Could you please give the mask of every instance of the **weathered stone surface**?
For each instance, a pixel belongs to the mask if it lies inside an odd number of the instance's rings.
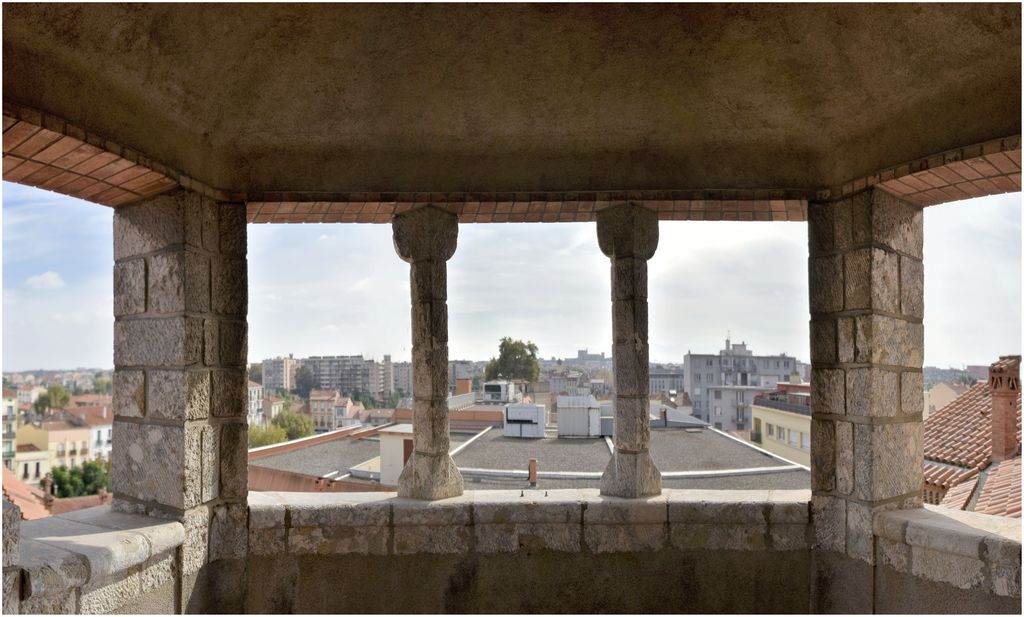
[[[880,243],[897,251],[922,259],[923,255],[923,207],[905,202],[882,190],[874,189],[872,193],[872,210],[871,233],[873,241]]]
[[[388,541],[389,531],[386,526],[346,526],[324,527],[293,527],[288,531],[288,553],[298,555],[334,555],[341,554],[384,555],[388,553]]]
[[[151,556],[175,550],[180,547],[184,539],[182,525],[176,521],[147,516],[143,516],[119,513],[110,506],[98,506],[67,513],[54,515],[53,517],[103,528],[131,532],[143,536],[148,542]]]
[[[447,399],[448,391],[447,347],[442,342],[438,348],[432,348],[428,345],[413,348],[413,366],[423,369],[413,371],[413,394],[418,399]],[[429,333],[423,333],[424,338],[429,338]]]
[[[918,422],[875,425],[856,425],[854,432],[855,468],[854,496],[865,501],[877,501],[919,491],[922,483],[922,441],[923,425]]]
[[[115,317],[142,313],[146,311],[146,264],[144,259],[132,259],[114,265],[114,313]]]
[[[146,382],[148,396],[146,409],[148,409],[147,417],[160,418],[184,421],[204,418],[208,416],[210,403],[210,377],[208,371],[172,370],[149,370]]]
[[[923,373],[914,371],[907,371],[900,374],[901,384],[901,405],[902,413],[906,415],[913,415],[922,414],[924,405],[923,398]]]
[[[851,363],[855,361],[855,319],[848,317],[837,319],[837,329],[838,361],[841,363]]]
[[[830,203],[810,202],[808,206],[808,239],[810,254],[814,255],[832,251],[835,245],[834,216],[836,206]]]
[[[847,516],[846,521],[846,552],[848,556],[864,561],[870,564],[874,564],[874,535],[872,525],[873,508],[849,500],[846,505]]]
[[[146,398],[145,385],[145,371],[121,369],[116,369],[113,375],[112,393],[114,415],[124,417],[143,417],[145,413]]]
[[[597,228],[599,247],[606,256],[618,258],[625,257],[634,257],[650,260],[656,250],[659,238],[657,214],[652,210],[635,204],[623,203],[600,210],[597,214]]]
[[[140,595],[167,583],[172,582],[176,574],[176,568],[173,554],[167,554],[154,559],[142,570],[122,573],[112,580],[96,586],[91,585],[82,591],[80,602],[80,612],[88,614],[108,614],[116,612],[123,607],[130,604]]]
[[[148,259],[148,310],[155,313],[194,312],[207,312],[210,306],[209,293],[209,259],[204,255],[186,250],[175,249],[152,256]]]
[[[647,399],[649,391],[649,348],[646,339],[636,338],[613,344],[613,352],[615,359],[616,394],[625,397],[638,397]]]
[[[910,547],[905,543],[888,539],[883,537],[875,537],[875,546],[876,564],[891,567],[896,570],[902,572],[910,572]]]
[[[614,441],[616,450],[625,453],[633,453],[648,452],[650,443],[650,425],[649,404],[647,398],[626,398],[622,396],[617,396],[615,402],[615,416]]]
[[[220,203],[215,205],[218,211],[218,230],[220,237],[219,248],[221,253],[226,255],[245,256],[247,247],[246,220],[245,203]],[[215,204],[203,205],[209,207]]]
[[[811,320],[810,326],[811,360],[813,365],[832,364],[837,361],[836,338],[836,321],[832,319]]]
[[[3,559],[2,563],[4,568],[14,565],[18,562],[20,554],[19,552],[21,511],[18,507],[6,499],[3,499],[2,538]]]
[[[581,551],[582,529],[578,523],[572,524],[564,523],[521,523],[483,524],[477,523],[474,527],[476,552],[484,554],[540,550],[567,552],[577,552]]]
[[[847,414],[851,416],[872,417],[891,417],[899,414],[901,406],[899,394],[899,374],[893,371],[873,368],[856,368],[846,370],[846,396]]]
[[[212,561],[220,559],[245,559],[248,551],[248,512],[245,504],[238,503],[234,504],[219,504],[214,507],[210,523],[209,538],[209,559]]]
[[[923,361],[923,324],[913,323],[876,314],[857,317],[856,340],[856,361],[913,368],[920,368]]]
[[[663,548],[669,542],[667,525],[663,524],[602,524],[586,525],[583,535],[585,543],[590,551],[597,554],[604,553],[635,552],[654,551]]]
[[[813,495],[811,505],[811,515],[814,531],[814,547],[837,552],[844,553],[846,549],[846,511],[847,501],[841,498],[822,495]]]
[[[770,540],[770,548],[774,551],[787,551],[806,550],[810,548],[810,543],[808,537],[810,535],[809,528],[806,524],[801,525],[774,525],[769,528],[768,540]]]
[[[900,312],[906,316],[921,319],[924,315],[924,291],[923,284],[924,273],[922,261],[902,256],[900,260]]]
[[[113,462],[112,483],[114,492],[144,501],[153,500],[165,505],[178,508],[186,508],[186,499],[194,500],[198,498],[198,491],[193,495],[186,496],[186,478],[191,474],[198,486],[200,463],[198,448],[193,452],[186,450],[185,428],[164,426],[155,425],[151,426],[122,422],[115,420],[112,451]],[[194,431],[197,438],[199,431]]]
[[[715,550],[764,551],[768,545],[768,528],[763,521],[759,524],[738,524],[734,523],[722,524],[702,524],[672,525],[670,532],[672,546],[684,550]]]
[[[612,321],[614,342],[620,344],[627,344],[636,346],[639,353],[641,344],[646,345],[648,338],[648,306],[646,296],[639,296],[635,298],[623,299],[614,299],[612,307]]]
[[[171,245],[182,244],[185,240],[185,220],[182,202],[185,192],[180,190],[149,199],[139,204],[115,209],[114,218],[114,260],[119,261],[126,258],[159,250]]]
[[[248,546],[250,554],[255,555],[281,555],[286,553],[288,549],[287,542],[287,531],[282,527],[280,528],[250,528],[249,533]]]
[[[26,539],[34,539],[52,546],[84,557],[87,563],[88,579],[91,583],[100,582],[144,563],[152,556],[148,540],[140,534],[129,531],[94,526],[58,516],[52,516],[28,522],[23,528]],[[27,559],[26,567],[32,561]]]
[[[456,250],[458,231],[458,216],[435,206],[426,206],[395,215],[393,221],[393,236],[396,252],[404,261],[411,262],[426,260],[448,261]]]
[[[248,304],[247,267],[245,259],[226,257],[221,257],[212,259],[211,268],[212,309],[215,313],[235,315],[244,315]]]
[[[872,291],[874,282],[872,268],[872,250],[868,248],[852,250],[842,257],[844,264],[844,274],[841,282],[845,287],[845,310],[867,309],[871,307]]]
[[[762,495],[754,492],[716,491],[665,490],[663,495],[668,501],[668,519],[671,525],[701,523],[715,524],[726,523],[758,524],[765,522],[765,506],[769,501],[770,493]],[[772,503],[772,510],[779,521],[792,521],[794,516],[799,517],[800,503]],[[802,520],[806,523],[808,515],[806,502],[803,502]]]
[[[848,422],[835,422],[835,444],[836,478],[835,491],[846,496],[852,493],[854,485],[854,457],[853,424]],[[812,452],[814,446],[812,442]]]
[[[247,406],[246,376],[244,370],[234,369],[211,370],[211,409],[213,417],[240,418],[245,417]]]
[[[21,581],[22,571],[16,567],[9,567],[5,566],[3,569],[2,606],[2,612],[6,615],[18,614],[21,601]]]
[[[221,366],[234,366],[244,368],[247,358],[247,325],[245,321],[222,319],[219,323],[218,335],[219,339],[219,362]]]
[[[204,354],[203,361],[206,366],[214,366],[219,365],[220,361],[219,336],[219,319],[203,319],[203,342]]]
[[[616,451],[602,475],[600,489],[602,495],[632,498],[661,494],[661,475],[653,460],[648,452],[629,453]]]
[[[834,255],[819,257],[811,257],[809,261],[809,272],[808,285],[811,313],[829,313],[843,310],[843,277],[842,256]]]
[[[826,414],[835,415],[844,415],[846,411],[846,393],[844,373],[844,369],[820,369],[813,372],[811,380],[812,398],[814,402],[814,415]]]
[[[429,454],[416,450],[409,459],[399,477],[398,492],[399,497],[434,500],[458,496],[463,493],[463,478],[449,454]]]
[[[394,529],[394,554],[400,555],[423,554],[462,554],[468,551],[473,531],[471,527],[467,525],[400,526],[396,525]]]
[[[836,491],[836,424],[833,420],[811,419],[811,443],[810,457],[811,477],[811,486],[814,491]]]
[[[667,498],[663,495],[657,495],[634,499],[624,499],[602,495],[598,497],[587,497],[585,501],[586,507],[583,513],[583,522],[584,526],[607,524],[618,525],[654,524],[665,524],[668,520]]]
[[[943,552],[923,547],[913,546],[911,550],[911,573],[928,580],[945,583],[964,589],[981,586],[984,582],[986,567],[984,562],[976,558],[967,557]]]
[[[873,247],[870,251],[871,258],[870,273],[871,280],[870,287],[870,307],[874,310],[895,313],[899,312],[900,297],[898,255],[891,252]]]
[[[478,491],[473,496],[473,519],[475,524],[532,524],[579,525],[582,521],[582,503],[580,495],[571,493],[567,496],[562,496],[558,492],[535,498],[528,494],[524,497],[520,497],[520,491]]]
[[[989,577],[991,581],[992,591],[997,595],[1017,598],[1021,598],[1021,566],[1019,561],[1015,564],[989,564]]]
[[[114,358],[116,367],[129,366],[146,366],[183,367],[201,360],[203,343],[202,320],[182,317],[170,317],[159,319],[125,320],[115,322],[114,333]]]
[[[646,299],[648,295],[648,275],[647,260],[639,257],[622,257],[612,259],[610,267],[611,279],[611,296],[612,300]]]
[[[20,614],[80,614],[77,594],[72,590],[50,595],[33,595],[20,603],[19,610]]]
[[[182,547],[182,575],[188,575],[199,571],[208,561],[209,534],[211,517],[209,506],[201,505],[185,512],[182,521],[185,532],[184,541]]]
[[[443,301],[447,299],[447,280],[446,261],[438,259],[439,260],[426,260],[412,262],[410,269],[410,282],[411,302]]]
[[[201,477],[199,483],[200,493],[199,502],[206,503],[218,498],[220,494],[220,478],[222,471],[220,457],[220,427],[215,425],[202,426],[200,433],[201,465]]]
[[[458,526],[469,525],[471,521],[471,499],[464,497],[458,496],[449,499],[445,499],[425,504],[420,501],[401,498],[391,501],[392,515],[392,522],[395,527],[411,526],[416,527],[443,526]]]
[[[429,400],[415,398],[413,404],[413,422],[414,442],[416,450],[428,455],[441,456],[446,456],[449,450],[450,442],[448,416],[447,399],[443,397]]]
[[[221,498],[233,500],[245,500],[248,493],[247,482],[248,454],[247,428],[245,424],[238,422],[221,424],[219,432],[220,436],[219,465],[219,493]]]

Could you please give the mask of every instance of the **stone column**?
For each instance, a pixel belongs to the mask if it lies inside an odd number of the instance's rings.
[[[882,510],[920,507],[922,502],[923,434],[923,320],[922,207],[902,201],[879,189],[871,189],[834,203],[809,204],[809,282],[812,383],[811,464],[815,570],[819,584],[814,584],[814,611],[870,612],[871,567],[876,563],[872,516]]]
[[[432,500],[456,496],[463,494],[463,479],[449,453],[448,386],[448,354],[447,285],[446,262],[454,253],[457,244],[458,220],[456,215],[432,206],[425,206],[394,216],[393,234],[396,251],[402,259],[410,264],[410,281],[412,309],[412,360],[414,408],[413,412],[414,450],[399,477],[398,496]]]
[[[187,577],[211,561],[243,558],[245,554],[247,509],[246,342],[247,281],[245,209],[243,204],[218,203],[182,189],[114,210],[114,409],[112,471],[115,510],[178,519],[186,528],[182,573]]]
[[[658,245],[658,222],[656,213],[643,207],[631,204],[619,204],[597,212],[598,241],[602,252],[611,259],[613,350],[615,385],[615,451],[601,479],[601,494],[631,498],[661,494],[661,476],[650,455],[648,310],[647,301],[647,262],[653,255]]]

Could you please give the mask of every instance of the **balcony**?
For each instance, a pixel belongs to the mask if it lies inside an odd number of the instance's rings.
[[[774,400],[766,397],[759,396],[754,398],[753,404],[759,406],[788,412],[806,416],[811,416],[811,409],[809,405],[798,405],[786,402]]]
[[[520,495],[519,491],[471,491],[460,497],[429,502],[397,498],[394,493],[249,493],[247,527],[211,526],[208,565],[188,547],[183,523],[115,512],[106,506],[21,523],[12,566],[4,568],[22,578],[20,597],[5,597],[4,611],[96,613],[124,612],[371,613],[546,612],[805,613],[826,590],[848,602],[842,609],[871,608],[878,612],[1020,612],[1020,529],[1018,521],[927,506],[923,509],[879,513],[870,524],[872,562],[845,559],[821,550],[829,541],[828,531],[812,528],[808,491],[727,491],[667,490],[660,496],[638,500],[603,497],[593,490],[551,490]],[[370,569],[378,574],[340,583],[335,572]],[[830,570],[830,578],[814,577],[814,558]],[[5,502],[5,531],[18,524]],[[400,594],[390,590],[394,580],[406,581]],[[722,581],[758,581],[754,584],[726,584]]]

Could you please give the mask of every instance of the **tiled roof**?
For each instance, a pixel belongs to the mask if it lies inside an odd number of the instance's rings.
[[[41,428],[46,431],[54,431],[73,430],[85,428],[84,426],[78,426],[67,421],[61,420],[50,420],[41,422]]]
[[[924,482],[944,489],[947,489],[978,475],[978,468],[967,468],[951,465],[941,464],[926,460],[924,464],[923,477],[924,475]]]
[[[992,448],[991,415],[992,408],[989,385],[984,382],[975,385],[948,405],[932,414],[925,420],[924,458],[967,468],[983,469],[989,464]],[[1016,407],[1017,419],[1017,438],[1019,444],[1021,420],[1021,400],[1019,392]]]
[[[19,444],[15,447],[17,452],[33,452],[40,451],[36,445],[32,444]]]
[[[973,511],[988,514],[1021,518],[1021,457],[1000,462],[990,470]]]
[[[4,387],[3,390],[3,397],[6,398],[13,398],[17,396],[17,392],[9,388]]]
[[[75,423],[83,423],[89,426],[99,426],[112,425],[114,418],[113,408],[105,406],[82,406],[63,410],[62,418],[69,419]],[[107,411],[104,417],[104,410]]]
[[[22,519],[31,520],[51,516],[43,504],[44,494],[42,490],[30,486],[19,479],[13,471],[3,467],[2,484],[2,495],[20,508]]]
[[[311,400],[316,399],[320,400],[329,399],[333,399],[339,396],[339,392],[332,390],[323,390],[315,389],[310,391],[309,398]]]
[[[943,507],[960,510],[966,509],[977,485],[978,479],[974,477],[955,486],[949,490],[943,498],[939,505]]]

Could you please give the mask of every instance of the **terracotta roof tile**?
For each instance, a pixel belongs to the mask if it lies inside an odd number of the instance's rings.
[[[990,471],[975,505],[974,511],[987,514],[1021,518],[1021,457],[1000,462]]]
[[[937,461],[966,468],[983,469],[989,464],[992,448],[991,419],[991,397],[988,383],[980,383],[975,385],[942,409],[930,415],[925,421],[924,452],[926,460]],[[1016,407],[1017,417],[1017,439],[1020,443],[1021,411],[1021,399],[1019,393]]]
[[[964,510],[968,504],[972,496],[977,485],[977,476],[957,485],[949,490],[941,501],[939,505],[943,507],[960,510]]]
[[[21,515],[24,520],[31,520],[51,516],[43,504],[44,494],[42,490],[30,486],[19,479],[13,471],[3,467],[2,484],[2,495],[21,509]]]

